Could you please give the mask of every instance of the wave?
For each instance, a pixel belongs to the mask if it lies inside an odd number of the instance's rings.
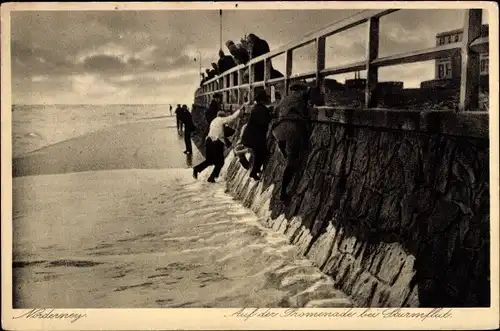
[[[12,149],[13,157],[18,157],[43,147],[99,130],[122,124],[138,121],[168,118],[170,114],[168,105],[12,105]]]

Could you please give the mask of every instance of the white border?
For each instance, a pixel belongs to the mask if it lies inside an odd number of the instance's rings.
[[[2,37],[1,58],[2,107],[1,130],[2,161],[1,165],[2,183],[1,189],[2,233],[2,327],[9,330],[81,330],[182,329],[194,330],[203,329],[291,329],[377,329],[490,329],[499,327],[499,290],[498,286],[499,252],[499,188],[498,93],[498,8],[495,2],[430,2],[265,2],[217,3],[213,2],[169,3],[8,3],[1,5],[1,33]],[[423,321],[407,319],[387,318],[366,319],[357,317],[345,318],[252,318],[246,321],[236,317],[226,317],[236,312],[237,309],[79,309],[72,310],[62,309],[56,311],[86,314],[86,317],[74,323],[67,320],[13,319],[29,310],[24,309],[12,309],[12,226],[11,122],[10,12],[14,10],[102,10],[217,9],[256,9],[263,10],[286,9],[359,9],[388,8],[415,9],[435,8],[446,9],[466,9],[471,7],[486,9],[489,15],[490,67],[490,164],[491,230],[491,308],[452,309],[453,318],[443,319],[427,319]],[[404,309],[412,312],[427,311],[431,309]],[[346,309],[321,309],[321,311],[343,311]],[[301,309],[302,312],[319,311],[312,309]],[[285,309],[273,309],[273,311],[281,313]],[[364,309],[353,309],[359,313]],[[379,312],[384,309],[372,309]]]

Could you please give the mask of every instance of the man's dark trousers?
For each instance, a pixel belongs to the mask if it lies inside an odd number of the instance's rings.
[[[197,173],[201,172],[209,166],[214,165],[214,168],[211,175],[209,179],[213,179],[218,178],[224,164],[224,144],[221,140],[212,141],[211,138],[207,138],[205,147],[206,151],[206,159],[202,162],[193,168]]]

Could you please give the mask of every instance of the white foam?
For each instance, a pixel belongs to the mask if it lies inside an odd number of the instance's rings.
[[[187,241],[201,238],[198,236],[181,236],[179,237],[169,237],[162,239],[165,241]]]
[[[310,274],[305,274],[303,273],[291,275],[286,277],[282,279],[281,284],[283,287],[295,284],[302,281],[308,282],[315,281],[324,277],[324,275],[318,272],[314,272]]]

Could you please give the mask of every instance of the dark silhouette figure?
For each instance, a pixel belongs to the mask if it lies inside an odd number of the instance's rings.
[[[287,192],[288,185],[292,180],[302,161],[303,152],[308,143],[309,135],[309,122],[308,105],[310,98],[310,94],[305,85],[295,85],[290,88],[291,92],[288,96],[284,97],[276,107],[275,111],[277,118],[275,122],[272,126],[273,134],[275,136],[280,151],[286,159],[286,167],[283,174],[280,198],[283,202],[287,203],[289,199]]]
[[[230,56],[225,55],[223,51],[221,49],[219,52],[219,60],[217,65],[219,70],[219,74],[220,74],[236,66],[236,64],[233,58]]]
[[[176,116],[177,130],[180,131],[183,129],[183,122],[181,121],[181,117],[182,109],[180,104],[178,104],[176,109],[175,112]]]
[[[207,73],[206,81],[207,81],[215,77],[216,73],[214,70],[206,69],[206,75]]]
[[[220,95],[219,94],[215,94],[205,114],[205,117],[209,127],[211,123],[215,117],[216,119],[217,114],[221,109]]]
[[[181,120],[184,125],[184,134],[185,148],[186,148],[184,152],[186,154],[192,154],[192,148],[191,135],[196,129],[196,128],[193,122],[191,113],[185,104],[182,106],[181,117],[180,115]]]
[[[249,61],[250,57],[248,52],[246,48],[241,44],[236,45],[232,40],[230,40],[226,42],[227,49],[228,48],[230,53],[233,57],[237,65],[241,64],[245,64]]]
[[[259,174],[268,157],[267,140],[267,136],[269,125],[272,119],[272,115],[269,109],[265,105],[268,101],[268,97],[265,91],[260,91],[255,98],[256,103],[251,109],[247,125],[241,137],[241,144],[253,150],[253,164],[250,176],[256,180],[259,180]]]
[[[224,143],[223,141],[225,137],[224,126],[237,119],[240,114],[245,107],[245,105],[240,109],[238,110],[230,116],[225,116],[225,112],[219,111],[216,118],[212,120],[206,140],[205,145],[206,159],[202,162],[193,168],[193,177],[197,179],[198,174],[211,165],[214,165],[214,169],[208,179],[208,182],[214,183],[216,178],[217,179],[224,164]]]
[[[248,41],[250,45],[251,49],[251,57],[252,59],[260,56],[271,51],[268,44],[265,40],[258,37],[254,34],[248,34]],[[264,72],[265,70],[264,61],[255,64],[255,68],[254,81],[260,81],[264,80]]]
[[[246,124],[242,126],[240,136],[238,141],[235,146],[233,151],[238,158],[240,163],[244,169],[249,170],[251,165],[249,160],[246,157],[246,153],[251,152],[250,148],[247,147],[243,145],[241,140],[247,126],[247,124]]]
[[[260,38],[254,34],[249,34],[246,41],[244,43],[249,50],[250,55],[251,59],[256,58],[271,51],[270,48],[266,40]],[[264,80],[265,68],[264,61],[260,61],[254,65],[254,81],[256,82]],[[270,64],[270,79],[284,77],[284,75],[278,71],[273,68],[271,60],[269,60]],[[245,72],[243,80],[244,82],[248,82],[249,72],[248,74],[248,68]]]
[[[169,105],[170,116],[172,116],[172,109],[173,109],[172,105]]]
[[[215,63],[211,63],[214,73],[214,77],[220,73],[219,70],[219,68],[217,64]]]

